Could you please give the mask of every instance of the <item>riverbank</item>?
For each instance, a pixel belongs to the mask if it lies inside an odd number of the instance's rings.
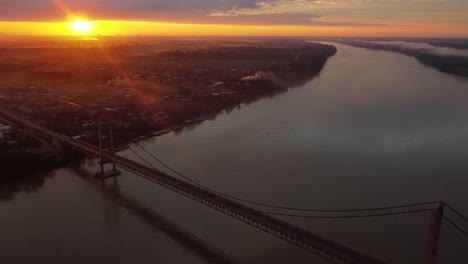
[[[466,192],[468,169],[467,104],[468,92],[465,82],[456,77],[437,72],[404,55],[383,51],[379,52],[337,44],[339,52],[329,60],[318,78],[289,92],[237,108],[182,133],[171,133],[139,144],[182,174],[206,186],[221,192],[254,201],[304,208],[362,208],[443,199],[468,214],[468,198]],[[83,181],[83,177],[93,177],[97,166],[86,162],[52,171],[38,192],[21,191],[17,188],[8,188],[17,194],[14,200],[1,203],[0,220],[2,228],[15,235],[1,237],[3,262],[48,263],[52,257],[55,262],[128,264],[159,260],[169,263],[206,264],[211,262],[199,261],[192,251],[181,245],[128,209],[126,199],[109,200],[108,189],[126,194],[173,223],[182,227],[240,263],[322,263],[317,257],[274,237],[267,236],[242,223],[124,171],[115,184],[111,179],[103,187],[99,181],[94,182],[96,188]],[[322,236],[371,254],[389,263],[409,264],[420,263],[424,256],[429,214],[424,212],[418,214],[354,220],[288,219]],[[444,226],[440,263],[468,263],[468,256],[463,250],[466,245],[464,238],[456,229]],[[118,154],[139,162],[143,162],[129,150]],[[160,166],[140,149],[136,150],[155,166]],[[26,241],[41,241],[34,252]],[[62,253],[51,256],[50,248],[59,248]],[[63,243],[68,237],[77,243]],[[42,177],[30,177],[33,181]]]
[[[114,144],[119,151],[125,150],[132,143],[172,132],[176,133],[246,104],[284,92],[293,87],[302,85],[318,76],[329,58],[335,55],[337,50],[334,46],[295,40],[279,41],[266,41],[208,45],[193,41],[179,43],[169,50],[155,52],[139,45],[107,47],[109,54],[120,63],[118,71],[96,48],[45,48],[40,50],[59,60],[65,55],[68,59],[63,61],[63,68],[69,78],[63,79],[52,71],[55,65],[48,66],[49,61],[44,61],[39,70],[33,62],[42,58],[37,50],[23,49],[6,49],[3,57],[7,62],[9,57],[26,51],[30,51],[24,59],[28,67],[12,69],[11,75],[19,78],[8,78],[9,89],[0,88],[0,103],[36,123],[63,134],[98,146],[97,112],[101,114],[102,120],[112,120]],[[10,180],[16,177],[60,166],[69,159],[63,152],[52,152],[34,153],[22,150],[10,152],[0,157],[9,176],[3,176],[4,180]],[[103,128],[103,147],[110,149],[108,123]],[[0,85],[5,82],[0,76]]]
[[[43,61],[44,65],[38,68],[33,62],[41,59],[39,51],[27,49],[6,49],[3,56],[5,62],[19,53],[30,51],[24,60],[28,67],[13,70],[11,79],[0,81],[0,103],[5,106],[21,114],[32,121],[65,135],[97,145],[97,112],[106,120],[112,120],[113,133],[115,145],[121,147],[135,141],[176,130],[212,119],[224,111],[229,112],[243,104],[247,104],[262,98],[281,93],[292,87],[303,85],[318,76],[329,58],[335,55],[337,50],[334,46],[295,40],[272,40],[270,41],[240,42],[226,43],[222,45],[201,43],[197,41],[187,41],[180,43],[167,43],[174,48],[155,52],[151,47],[157,50],[157,46],[113,46],[107,47],[108,56],[103,56],[100,50],[93,48],[45,48],[40,50],[57,60],[63,61],[63,69],[71,78],[62,79],[53,74],[54,65],[48,66],[49,61]],[[109,62],[109,55],[117,61],[119,68]],[[103,133],[108,134],[106,123]],[[103,143],[107,149],[109,144],[107,141]],[[41,75],[33,74],[39,71],[43,71]],[[47,68],[51,74],[47,75]]]
[[[156,55],[145,57],[144,61],[156,61],[160,64],[172,65],[167,69],[173,69],[166,74],[171,78],[164,79],[164,84],[175,88],[167,94],[158,96],[158,91],[146,89],[143,93],[157,99],[147,101],[143,100],[144,109],[134,107],[152,116],[145,119],[147,122],[121,129],[118,125],[114,132],[116,142],[134,142],[150,137],[163,135],[172,131],[179,131],[215,117],[225,111],[229,112],[243,104],[248,104],[256,101],[264,97],[270,97],[284,92],[291,88],[303,85],[318,76],[329,58],[335,55],[337,50],[334,46],[314,43],[296,43],[290,47],[222,47],[189,51],[176,51],[164,52]],[[112,120],[121,120],[126,111],[121,106],[119,110],[106,113]],[[173,65],[178,65],[175,70]]]
[[[0,171],[2,171],[0,178],[0,184],[4,184],[9,182],[16,181],[29,177],[36,174],[43,173],[53,170],[59,167],[64,166],[70,162],[78,158],[82,158],[81,154],[71,151],[46,151],[48,152],[33,150],[17,150],[15,151],[0,152]]]
[[[379,50],[395,52],[416,58],[421,64],[434,68],[441,72],[452,75],[468,78],[468,58],[465,54],[468,46],[468,42],[461,48],[455,48],[443,46],[433,46],[429,43],[423,42],[393,41],[376,41],[354,40],[343,40],[338,42],[351,46],[365,48],[375,50]],[[450,45],[448,39],[443,45]],[[456,40],[453,45],[458,42]]]

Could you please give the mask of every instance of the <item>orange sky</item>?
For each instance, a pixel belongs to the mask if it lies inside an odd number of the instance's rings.
[[[253,26],[195,24],[164,23],[158,22],[127,21],[93,21],[93,32],[89,35],[103,34],[101,35],[130,34],[138,34],[172,36],[214,36],[218,35],[223,36],[229,35],[242,36],[355,36],[438,36],[447,37],[468,36],[468,30],[466,26],[443,25],[435,25],[431,26],[421,25],[417,25],[401,27],[397,26],[388,26],[384,27],[366,26],[353,27],[347,26],[263,26]],[[77,35],[77,33],[70,29],[70,22],[0,22],[1,33],[11,35]]]
[[[188,0],[180,0],[173,2],[158,0],[114,0],[112,7],[102,1],[90,0],[73,1],[69,0],[6,0],[0,9],[0,34],[15,35],[79,35],[77,31],[70,29],[70,22],[79,18],[88,17],[92,19],[92,31],[88,35],[142,34],[147,35],[182,36],[213,36],[220,35],[249,36],[393,36],[468,37],[468,0],[416,0],[398,1],[336,0],[332,1],[302,0],[245,0],[241,1],[227,0],[220,1]]]

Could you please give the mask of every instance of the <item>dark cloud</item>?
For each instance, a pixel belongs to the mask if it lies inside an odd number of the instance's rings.
[[[88,14],[97,18],[114,19],[158,20],[160,16],[167,17],[172,15],[175,17],[183,17],[187,15],[203,17],[213,12],[231,10],[237,8],[259,8],[258,1],[254,0],[243,0],[239,1],[229,0],[160,0],[0,0],[0,20],[8,20],[12,21],[23,20],[30,21],[53,20],[63,20],[67,15],[60,6],[65,6],[70,10],[78,14]],[[260,2],[275,2],[273,0]]]
[[[64,21],[67,17],[67,9],[77,16],[85,16],[91,19],[163,21],[168,22],[214,24],[253,25],[360,25],[352,23],[321,22],[318,15],[303,13],[293,14],[289,13],[255,14],[237,14],[234,10],[253,10],[260,9],[266,5],[275,5],[279,0],[161,0],[0,0],[0,21]],[[313,0],[301,0],[301,2],[308,1],[312,2]],[[215,16],[212,13],[223,14]]]

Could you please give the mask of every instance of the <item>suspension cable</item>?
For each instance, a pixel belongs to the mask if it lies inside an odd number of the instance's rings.
[[[468,238],[468,231],[467,231],[463,229],[452,220],[446,216],[444,214],[443,218],[459,231],[465,236]]]
[[[130,146],[130,150],[138,157],[144,162],[148,165],[154,169],[156,169],[153,165],[144,158],[137,152],[132,148]]]
[[[450,210],[453,212],[462,219],[466,222],[468,223],[468,218],[463,215],[458,211],[451,206],[447,203],[445,202],[440,202],[444,205]]]
[[[365,218],[371,218],[388,216],[397,215],[411,214],[415,213],[428,212],[433,210],[431,209],[423,209],[419,210],[410,210],[397,212],[387,213],[376,214],[356,215],[341,215],[337,216],[309,215],[308,215],[286,214],[280,213],[261,211],[261,212],[272,215],[281,216],[291,217],[296,218],[319,219],[344,219]]]
[[[287,210],[309,212],[330,212],[328,213],[337,212],[358,212],[381,211],[394,209],[398,209],[414,207],[429,205],[440,204],[441,202],[437,201],[409,204],[394,206],[381,207],[371,208],[349,209],[337,209],[333,210],[327,209],[319,209],[301,208],[282,206],[270,204],[262,203],[241,198],[220,192],[201,184],[186,176],[181,173],[165,163],[158,158],[152,153],[138,143],[136,143],[139,147],[154,159],[171,171],[177,175],[194,184],[200,187],[218,194],[223,196],[247,203],[270,208]],[[132,151],[134,151],[131,147]]]
[[[446,202],[429,202],[409,204],[394,206],[356,209],[334,210],[310,209],[289,207],[266,204],[243,199],[222,193],[201,184],[187,177],[162,161],[137,142],[138,146],[154,159],[171,171],[181,177],[195,184],[200,187],[226,197],[248,203],[276,209],[281,209],[297,211],[310,212],[336,213],[343,212],[367,212],[389,210],[406,208],[437,204],[443,204],[450,210],[467,223],[468,219]],[[433,209],[422,209],[418,210],[408,210],[396,212],[374,214],[354,215],[338,215],[334,216],[314,215],[289,214],[265,211],[259,211],[271,215],[297,218],[316,219],[348,219],[371,218],[399,215],[403,215],[419,213],[433,211]],[[457,230],[468,238],[468,232],[462,228],[447,216],[443,215],[443,218]],[[131,151],[152,168],[157,169],[149,162],[130,146]]]

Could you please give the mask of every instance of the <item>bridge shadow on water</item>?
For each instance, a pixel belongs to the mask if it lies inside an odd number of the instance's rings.
[[[199,238],[196,237],[188,231],[155,212],[154,210],[146,207],[139,202],[122,192],[119,188],[118,178],[113,179],[109,179],[105,181],[96,179],[92,173],[84,169],[82,165],[77,162],[69,167],[75,173],[92,187],[100,191],[118,205],[124,208],[152,227],[160,231],[169,237],[174,241],[203,260],[209,263],[230,264],[237,263],[232,258],[224,254]]]
[[[38,192],[43,188],[47,180],[56,176],[58,170],[64,168],[71,162],[83,162],[84,160],[83,156],[74,152],[61,152],[60,154],[44,155],[40,156],[35,154],[19,153],[12,155],[5,154],[0,156],[0,201],[6,201],[6,202],[14,200],[17,195],[22,193],[26,194]]]
[[[4,182],[0,182],[0,202],[4,201],[8,202],[14,200],[16,196],[21,193],[34,193],[40,191],[44,186],[46,180],[50,178],[55,177],[56,173],[54,170],[46,172],[33,174],[23,177],[21,177],[17,180],[11,180]],[[13,174],[16,172],[10,171],[3,171],[2,174]]]

